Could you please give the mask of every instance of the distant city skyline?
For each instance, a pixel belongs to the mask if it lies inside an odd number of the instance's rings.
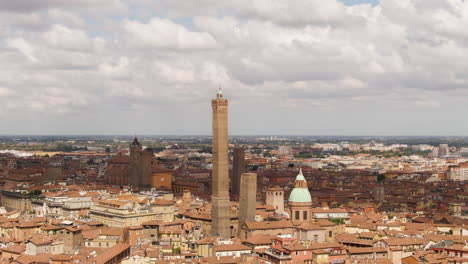
[[[241,0],[230,3],[212,0],[197,1],[171,0],[152,1],[144,0],[80,0],[19,0],[0,3],[0,127],[0,134],[47,135],[210,135],[211,126],[209,101],[220,84],[230,101],[229,135],[256,135],[419,136],[468,136],[468,123],[462,120],[467,109],[468,85],[468,34],[468,1],[410,0],[405,1],[383,0],[328,0]]]

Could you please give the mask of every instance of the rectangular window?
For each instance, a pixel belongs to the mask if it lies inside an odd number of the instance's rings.
[[[295,211],[295,219],[298,220],[299,220],[300,216],[300,212],[299,211]]]
[[[303,214],[303,220],[307,220],[307,211],[304,211]]]

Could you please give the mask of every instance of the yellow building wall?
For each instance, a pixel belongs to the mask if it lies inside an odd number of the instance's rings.
[[[197,255],[200,256],[204,257],[208,257],[212,256],[212,245],[208,244],[200,244],[202,245],[197,245]]]
[[[322,255],[317,255],[316,258],[316,263],[318,264],[325,263],[329,263],[329,256],[324,254],[320,254]]]

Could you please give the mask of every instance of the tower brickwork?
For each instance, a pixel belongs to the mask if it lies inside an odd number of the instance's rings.
[[[380,202],[384,201],[385,195],[384,188],[383,184],[381,185],[379,185],[374,188],[374,198],[375,200]]]
[[[138,187],[140,184],[140,176],[142,172],[140,164],[140,159],[143,151],[142,146],[139,142],[136,136],[130,146],[130,152],[129,171],[129,175],[128,184],[132,187]]]
[[[146,190],[151,189],[152,185],[152,176],[153,156],[154,152],[150,149],[146,149],[142,152],[141,161],[141,171],[142,169],[141,179],[139,187],[139,189],[143,189]]]
[[[142,190],[151,188],[152,167],[153,159],[153,151],[149,149],[142,150],[144,149],[136,137],[130,146],[130,157],[129,166],[128,183],[132,188],[136,188]]]
[[[228,156],[228,100],[224,98],[221,90],[219,90],[216,99],[212,100],[212,158],[213,162],[212,181],[212,234],[217,234],[224,238],[231,238],[230,225],[230,215],[229,192],[229,179]]]
[[[266,205],[274,206],[276,214],[280,214],[284,213],[284,190],[278,186],[274,187],[266,190]]]
[[[239,220],[239,226],[238,231],[240,236],[242,229],[242,225],[247,221],[251,221],[251,222],[255,221],[256,207],[257,185],[257,173],[243,173],[241,176],[240,192],[239,207],[240,205]]]
[[[236,147],[238,148],[234,148],[233,155],[233,169],[231,181],[232,185],[232,194],[239,197],[240,193],[241,175],[244,173],[245,169],[245,152],[244,148],[240,147]]]

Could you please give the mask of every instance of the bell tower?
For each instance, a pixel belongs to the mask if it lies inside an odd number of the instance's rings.
[[[140,175],[142,174],[141,165],[140,166],[143,149],[136,136],[135,137],[133,141],[130,145],[130,154],[129,175],[128,184],[133,188],[138,188],[140,185]]]

